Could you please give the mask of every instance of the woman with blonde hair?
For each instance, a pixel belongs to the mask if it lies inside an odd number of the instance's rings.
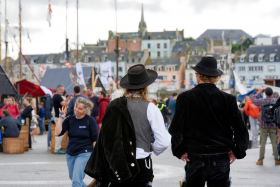
[[[161,113],[157,106],[148,98],[148,86],[154,82],[158,75],[155,71],[146,69],[143,64],[133,65],[128,71],[128,73],[120,82],[121,87],[125,89],[123,97],[116,99],[111,102],[106,110],[103,120],[103,124],[96,147],[86,167],[85,172],[89,175],[97,180],[101,183],[100,187],[107,187],[110,183],[110,187],[145,187],[150,186],[154,178],[151,155],[153,151],[157,156],[166,150],[170,143],[171,137],[165,129],[164,121]],[[151,134],[153,131],[155,140],[153,144],[151,142]]]
[[[69,140],[66,153],[66,157],[69,174],[69,178],[71,179],[72,183],[72,187],[86,187],[87,185],[83,180],[85,176],[84,170],[87,162],[95,146],[96,141],[98,136],[97,124],[95,120],[91,115],[91,110],[93,106],[92,102],[86,98],[82,97],[78,97],[75,104],[74,111],[74,115],[70,115],[64,120],[66,116],[67,111],[67,107],[62,107],[62,111],[60,108],[60,115],[58,121],[56,125],[55,134],[57,136],[63,136],[68,129],[68,134]]]

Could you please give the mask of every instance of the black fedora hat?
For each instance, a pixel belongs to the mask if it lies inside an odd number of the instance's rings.
[[[123,88],[128,89],[139,89],[144,88],[148,86],[153,83],[158,76],[157,72],[152,70],[146,69],[144,65],[140,64],[138,64],[129,68],[128,71],[127,75],[124,76],[120,82],[120,86]]]
[[[217,60],[212,56],[204,56],[199,63],[195,66],[191,66],[192,69],[201,74],[209,76],[219,76],[223,74],[223,72],[221,70],[217,69]]]

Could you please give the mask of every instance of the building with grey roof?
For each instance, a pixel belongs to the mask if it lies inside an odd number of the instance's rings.
[[[197,40],[202,41],[206,39],[207,40],[211,39],[209,38],[218,39],[222,39],[222,35],[224,32],[224,39],[231,38],[231,43],[234,44],[238,43],[239,39],[243,37],[249,38],[253,41],[252,36],[251,36],[242,30],[240,29],[208,29],[200,35],[197,39]]]

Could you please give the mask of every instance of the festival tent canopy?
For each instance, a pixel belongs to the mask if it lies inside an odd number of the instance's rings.
[[[59,85],[63,85],[67,93],[67,95],[75,92],[72,90],[77,83],[77,79],[76,70],[75,68],[55,68],[53,69],[47,69],[41,81],[40,85],[43,86],[50,88],[56,88],[58,84]],[[91,67],[82,67],[85,84],[86,86],[91,85],[92,78],[91,77],[93,68]],[[96,85],[96,87],[100,87],[104,90],[105,90],[99,78],[98,79]],[[79,85],[82,91],[85,89],[84,85]],[[96,75],[96,71],[94,75],[94,79]]]
[[[0,94],[3,95],[9,95],[14,96],[18,95],[17,91],[8,77],[4,70],[2,66],[0,64]]]
[[[43,86],[36,85],[30,82],[25,79],[18,81],[15,86],[17,89],[19,94],[22,95],[33,95],[31,96],[35,98],[37,97],[41,97],[47,95],[52,95],[52,91],[55,89],[50,89],[46,87],[41,87]]]

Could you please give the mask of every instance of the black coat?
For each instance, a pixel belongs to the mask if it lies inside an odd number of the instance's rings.
[[[135,157],[136,153],[136,140],[134,128],[132,120],[129,112],[127,108],[127,100],[124,96],[123,98],[116,99],[111,102],[107,108],[102,122],[102,126],[100,134],[97,141],[96,146],[86,166],[85,171],[86,174],[102,182],[117,181],[121,183],[125,181],[130,181],[138,174],[140,170]]]
[[[203,154],[210,155],[208,154],[228,153],[231,149],[238,160],[245,157],[248,146],[249,138],[248,132],[244,124],[239,110],[237,106],[236,97],[221,91],[213,84],[207,83],[198,85],[194,88],[179,95],[176,104],[176,111],[170,127],[169,131],[172,136],[171,142],[173,155],[179,158],[186,152],[190,154]]]

